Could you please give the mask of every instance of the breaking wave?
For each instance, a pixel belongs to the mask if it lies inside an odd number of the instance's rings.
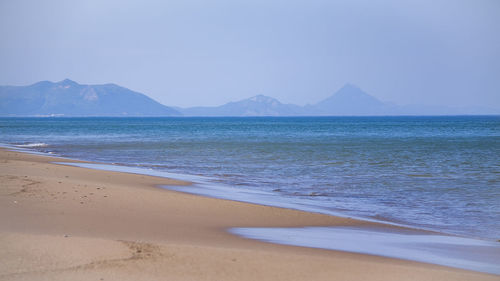
[[[15,145],[16,147],[29,148],[43,147],[47,147],[49,145],[45,143],[29,143],[25,144]]]

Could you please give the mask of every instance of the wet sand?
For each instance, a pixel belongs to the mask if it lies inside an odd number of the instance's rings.
[[[157,185],[185,185],[189,189],[189,183],[157,177],[95,170],[50,163],[67,160],[0,149],[0,280],[499,280],[498,276],[428,264],[367,255],[266,243],[243,238],[230,234],[226,230],[233,227],[363,226],[370,226],[374,223],[313,213],[203,197],[162,189]]]

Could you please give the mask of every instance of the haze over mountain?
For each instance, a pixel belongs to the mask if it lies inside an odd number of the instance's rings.
[[[0,115],[3,116],[171,116],[180,115],[180,113],[174,109],[163,105],[144,95],[114,84],[94,85],[85,85],[79,84],[71,80],[68,79],[55,83],[47,81],[43,81],[27,86],[0,86]]]
[[[496,0],[398,0],[274,1],[234,1],[228,0],[194,1],[171,0],[119,1],[78,0],[69,2],[61,0],[38,1],[21,0],[17,1],[0,1],[0,85],[26,85],[43,80],[60,81],[67,77],[86,84],[105,84],[111,81],[147,95],[162,104],[184,107],[205,106],[219,106],[230,101],[238,101],[260,94],[271,96],[285,103],[304,105],[324,99],[350,81],[385,102],[456,107],[482,106],[500,109],[500,1]]]
[[[346,84],[333,95],[321,101],[314,105],[305,106],[305,111],[308,113],[316,113],[313,115],[389,115],[393,108],[389,105],[385,104],[376,98],[367,94],[359,88],[351,84]]]
[[[366,115],[390,115],[394,110],[392,106],[385,104],[374,97],[369,95],[354,85],[346,84],[333,95],[313,105],[300,106],[291,104],[284,104],[273,98],[261,95],[256,96],[236,102],[232,102],[216,107],[196,107],[183,109],[176,108],[186,116],[330,116],[357,115],[361,116]]]
[[[175,108],[185,116],[371,116],[404,115],[449,115],[472,114],[500,114],[500,111],[486,108],[457,108],[437,106],[414,105],[400,106],[389,103],[385,103],[374,97],[368,94],[356,86],[348,83],[332,95],[321,101],[315,104],[303,106],[282,103],[276,99],[262,95],[258,95],[250,98],[235,102],[231,102],[220,106],[210,107]]]
[[[196,107],[181,109],[183,108],[176,108],[186,116],[292,116],[303,115],[303,108],[299,106],[290,104],[284,104],[273,98],[262,95],[258,95],[253,97],[236,102],[232,102],[216,107]]]
[[[351,84],[346,84],[331,96],[315,104],[303,106],[282,103],[276,99],[261,95],[215,107],[200,107],[182,108],[165,106],[142,94],[114,84],[94,85],[83,85],[67,79],[56,83],[44,81],[27,86],[0,86],[0,116],[344,116],[414,115],[448,115],[471,114],[500,114],[498,110],[479,108],[457,108],[433,106],[433,107],[418,105],[399,106],[383,102]]]

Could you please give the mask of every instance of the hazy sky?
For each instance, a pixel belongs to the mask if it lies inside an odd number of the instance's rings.
[[[99,1],[48,1],[0,0],[0,85],[26,85],[42,80],[58,81],[69,78],[83,84],[115,83],[146,94],[164,104],[181,106],[216,105],[260,94],[272,96],[283,102],[301,104],[314,103],[330,95],[349,81],[382,100],[402,104],[428,104],[458,106],[478,105],[500,109],[500,0],[471,0],[359,1],[273,0],[221,1]]]

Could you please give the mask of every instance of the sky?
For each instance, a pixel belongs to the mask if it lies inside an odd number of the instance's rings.
[[[382,101],[400,104],[446,105],[455,107],[478,106],[500,109],[500,0],[388,0],[384,1],[366,0],[327,1],[319,0],[249,0],[245,1],[229,0],[130,1],[118,0],[103,1],[95,0],[52,1],[0,0],[0,85],[28,85],[42,80],[59,81],[68,78],[83,84],[114,83],[145,94],[166,105],[173,106],[213,106],[262,94],[276,98],[282,102],[302,105],[315,103],[331,95],[346,83],[354,84]]]

